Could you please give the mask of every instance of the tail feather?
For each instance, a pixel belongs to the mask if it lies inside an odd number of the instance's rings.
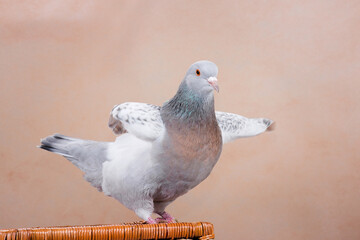
[[[49,136],[44,139],[41,140],[41,144],[39,148],[61,155],[67,158],[72,158],[75,157],[70,154],[68,149],[69,143],[68,141],[81,140],[69,137],[60,134],[56,134]],[[76,159],[69,160],[71,161],[75,160]]]
[[[66,136],[59,134],[55,134],[45,138],[41,140],[41,144],[39,148],[61,155],[65,157],[76,166],[85,173],[84,178],[101,191],[102,175],[102,166],[103,162],[107,160],[106,150],[108,143],[104,142],[99,142],[74,138]]]

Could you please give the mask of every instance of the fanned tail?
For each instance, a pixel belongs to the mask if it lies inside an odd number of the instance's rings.
[[[84,178],[100,191],[102,191],[102,168],[103,162],[107,160],[107,150],[108,142],[99,142],[74,138],[66,136],[59,134],[55,134],[45,138],[41,140],[41,144],[39,148],[61,155],[65,157],[76,166],[85,173]]]
[[[71,141],[77,140],[77,139],[69,137],[59,134],[56,134],[49,136],[41,140],[41,145],[38,147],[43,149],[63,156],[67,158],[75,158],[69,152],[68,147],[70,143],[71,145]]]

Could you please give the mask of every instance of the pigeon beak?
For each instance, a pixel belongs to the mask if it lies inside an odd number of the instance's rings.
[[[219,92],[219,87],[217,83],[217,78],[215,77],[209,77],[207,80],[212,87],[218,92]]]

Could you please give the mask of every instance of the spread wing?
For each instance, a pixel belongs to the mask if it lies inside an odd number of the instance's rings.
[[[115,134],[129,133],[141,139],[148,141],[153,141],[159,137],[161,132],[164,128],[164,127],[160,114],[160,107],[151,104],[131,102],[127,102],[119,105],[116,105],[111,112],[109,122],[109,126]],[[273,128],[273,121],[265,118],[247,118],[236,114],[216,111],[216,117],[221,130],[224,143],[234,140],[238,138],[255,136]]]
[[[273,125],[274,122],[272,120],[264,118],[247,118],[236,114],[216,111],[216,117],[220,128],[222,133],[223,143],[229,142],[239,138],[255,136],[264,132],[267,130],[272,130],[274,126]]]
[[[142,103],[131,102],[127,102],[114,107],[111,112],[109,122],[108,124],[115,134],[121,134],[127,132],[141,139],[148,141],[153,141],[159,136],[161,132],[164,127],[161,119],[160,112],[160,107],[154,105]]]

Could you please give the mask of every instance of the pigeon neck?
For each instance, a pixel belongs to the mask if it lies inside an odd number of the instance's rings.
[[[211,121],[213,116],[215,119],[214,102],[214,96],[212,92],[202,95],[193,91],[187,86],[185,82],[182,82],[175,96],[164,105],[163,109],[174,116],[178,119],[184,120],[195,121],[207,119]]]

